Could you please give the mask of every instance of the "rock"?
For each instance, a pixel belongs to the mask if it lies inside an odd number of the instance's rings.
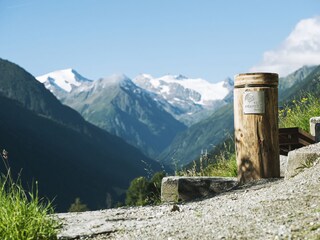
[[[180,208],[175,204],[174,204],[171,210],[171,212],[178,211],[180,211]]]
[[[97,234],[105,234],[110,233],[114,231],[114,227],[112,223],[108,222],[101,218],[99,211],[93,212],[71,213],[61,214],[57,214],[58,219],[65,221],[70,221],[68,220],[73,219],[73,225],[64,225],[57,237],[60,239],[78,239],[81,237],[86,237],[93,236]]]
[[[190,201],[198,198],[202,198],[206,197],[211,196],[218,193],[224,192],[238,185],[237,179],[235,178],[206,177],[181,177],[173,176],[171,177],[166,177],[162,180],[161,195],[161,200],[164,202],[169,202]]]
[[[320,157],[320,143],[316,143],[318,144],[314,144],[292,151],[290,151],[288,155],[288,161],[285,173],[285,179],[288,179],[296,175],[303,170],[303,168],[307,167],[318,158]]]
[[[285,172],[287,167],[288,157],[284,155],[280,155],[280,177],[284,177],[285,176]]]

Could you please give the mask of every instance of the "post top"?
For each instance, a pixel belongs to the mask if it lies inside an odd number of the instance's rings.
[[[235,76],[235,81],[234,86],[239,88],[240,87],[244,87],[252,85],[253,86],[265,85],[266,86],[274,87],[278,85],[278,75],[277,73],[257,72],[255,73],[242,73]]]

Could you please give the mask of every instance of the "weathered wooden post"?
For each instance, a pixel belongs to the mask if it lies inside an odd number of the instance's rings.
[[[246,73],[237,75],[236,74],[234,88],[234,119],[235,133],[236,155],[238,170],[238,177],[241,183],[256,179],[265,178],[276,178],[280,177],[279,149],[278,128],[278,74],[272,73]]]

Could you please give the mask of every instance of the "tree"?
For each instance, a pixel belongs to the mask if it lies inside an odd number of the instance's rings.
[[[71,212],[81,212],[88,211],[89,209],[86,204],[81,203],[81,202],[80,198],[76,198],[74,203],[72,203],[68,211]]]
[[[126,205],[135,206],[142,206],[148,204],[148,188],[149,184],[147,179],[144,177],[139,177],[132,180],[126,194],[126,199],[125,201]]]
[[[139,177],[132,180],[126,194],[126,202],[125,200],[126,205],[135,206],[141,206],[149,204],[156,204],[160,203],[161,199],[161,185],[162,179],[165,175],[166,176],[165,172],[158,172],[153,175],[153,176],[149,182],[145,177]]]

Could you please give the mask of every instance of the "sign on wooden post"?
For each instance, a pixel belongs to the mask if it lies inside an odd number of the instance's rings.
[[[265,178],[276,178],[280,177],[279,149],[278,128],[278,74],[272,73],[246,73],[235,76],[234,95],[234,118],[235,134],[236,156],[238,168],[238,177],[241,183],[256,179]]]

